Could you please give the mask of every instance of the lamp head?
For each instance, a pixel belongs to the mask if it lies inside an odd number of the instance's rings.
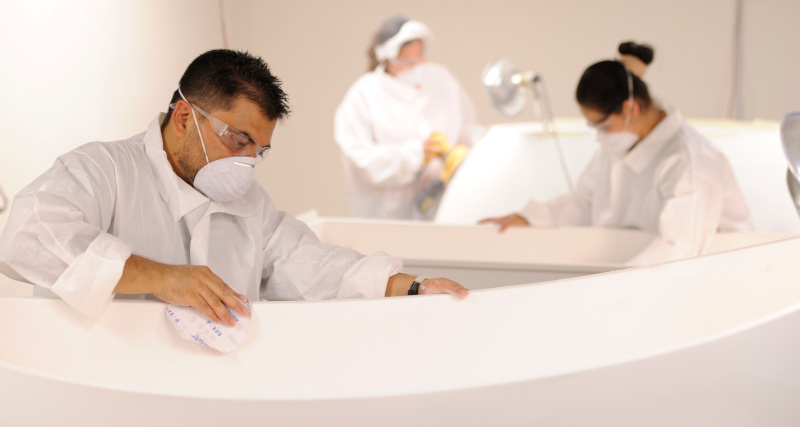
[[[523,110],[527,102],[527,94],[529,90],[533,90],[533,84],[540,80],[540,76],[532,71],[522,72],[511,62],[504,58],[495,58],[484,69],[481,80],[488,97],[493,107],[504,116],[510,118],[518,116]]]

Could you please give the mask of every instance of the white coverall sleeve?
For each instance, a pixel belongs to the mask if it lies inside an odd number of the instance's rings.
[[[661,198],[665,201],[659,216],[658,237],[640,253],[626,263],[630,266],[645,265],[701,255],[710,239],[716,232],[720,224],[723,207],[723,192],[720,185],[705,174],[692,170],[691,166],[677,158],[672,158],[662,166],[661,178],[657,178],[657,190]]]
[[[526,219],[531,226],[544,228],[564,226],[570,226],[591,225],[592,200],[595,189],[598,154],[595,155],[580,176],[575,190],[546,202],[539,202],[535,200],[531,200],[520,210],[519,215]]]
[[[422,168],[424,157],[424,141],[417,139],[410,139],[399,143],[385,144],[378,143],[375,139],[372,127],[377,125],[369,111],[369,105],[361,93],[351,90],[336,111],[334,137],[343,154],[355,167],[361,179],[381,188],[394,188],[404,186],[414,181]]]
[[[270,300],[319,300],[330,299],[375,298],[384,297],[389,278],[402,270],[402,261],[381,252],[367,256],[350,249],[334,245],[322,243],[308,226],[287,213],[278,211],[271,205],[264,226],[266,246],[264,250],[264,268],[262,275],[261,297]]]
[[[20,192],[16,197],[0,242],[0,271],[12,278],[47,288],[85,315],[92,317],[101,314],[114,296],[113,291],[122,274],[125,264],[133,247],[107,232],[113,219],[115,197],[115,177],[112,164],[101,165],[84,154],[73,152],[59,158],[51,169]]]

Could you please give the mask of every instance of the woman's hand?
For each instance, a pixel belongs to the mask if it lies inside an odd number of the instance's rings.
[[[492,217],[483,219],[478,222],[478,224],[484,224],[491,223],[499,225],[499,232],[504,232],[508,227],[529,226],[529,222],[525,218],[518,214],[512,214],[502,217]]]

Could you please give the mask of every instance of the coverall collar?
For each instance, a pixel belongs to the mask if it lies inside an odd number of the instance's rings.
[[[647,165],[655,159],[661,150],[673,137],[681,128],[683,120],[682,116],[678,110],[663,102],[655,102],[656,107],[665,111],[666,115],[662,121],[656,125],[654,129],[625,156],[623,162],[636,173],[640,173]]]

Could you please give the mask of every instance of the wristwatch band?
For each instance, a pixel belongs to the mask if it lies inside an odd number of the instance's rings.
[[[408,295],[418,295],[422,282],[427,279],[427,277],[421,276],[417,276],[412,283],[412,284],[408,292]]]

